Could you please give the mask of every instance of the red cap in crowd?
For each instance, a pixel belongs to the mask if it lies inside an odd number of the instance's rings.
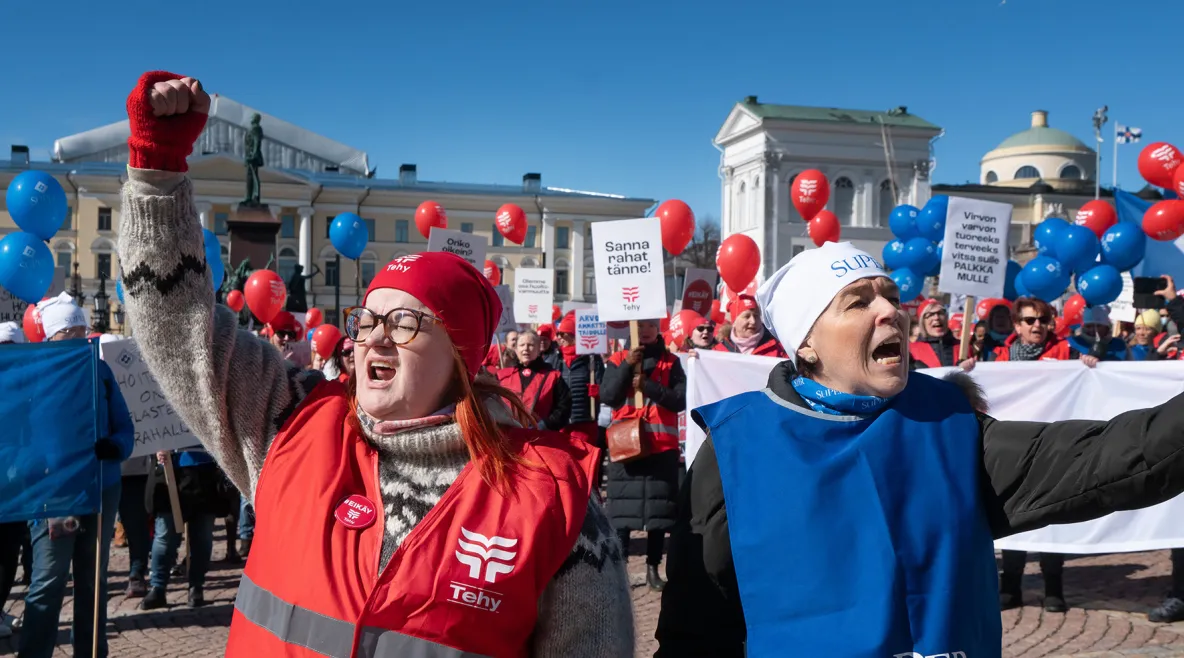
[[[463,358],[470,377],[475,377],[479,371],[501,317],[502,305],[497,293],[484,275],[461,257],[446,252],[424,252],[394,259],[376,275],[368,287],[363,302],[375,290],[387,288],[401,290],[415,297],[443,322],[449,336]]]
[[[754,296],[744,294],[740,294],[729,302],[727,309],[728,314],[733,321],[739,317],[739,315],[748,310],[756,309],[758,306]]]
[[[542,338],[554,341],[556,333],[554,325],[549,324],[543,324],[535,332]]]
[[[276,332],[290,332],[299,334],[301,328],[299,324],[291,313],[286,311],[281,311],[274,316],[271,322],[267,325],[270,330]]]
[[[937,311],[946,308],[939,300],[932,298],[928,298],[919,305],[917,318],[919,320],[923,320],[926,314],[933,311]]]
[[[558,327],[558,333],[576,334],[575,315],[574,311],[569,311],[562,319]]]

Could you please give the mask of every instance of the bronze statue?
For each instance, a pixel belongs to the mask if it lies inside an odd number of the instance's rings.
[[[246,168],[246,197],[241,205],[256,208],[262,206],[260,199],[261,187],[258,171],[265,164],[262,153],[263,133],[260,123],[262,117],[257,113],[252,116],[251,126],[244,137],[244,148],[245,152],[244,161]]]
[[[243,291],[246,283],[253,271],[249,259],[244,259],[232,274],[226,277],[221,290],[223,300],[230,291],[234,290]],[[239,326],[245,327],[249,323],[251,316],[249,309],[245,306],[239,313]]]
[[[287,282],[288,295],[285,310],[295,313],[309,311],[306,299],[306,281],[310,280],[320,273],[319,268],[314,264],[312,273],[307,275],[303,274],[303,265],[295,264],[293,273]]]

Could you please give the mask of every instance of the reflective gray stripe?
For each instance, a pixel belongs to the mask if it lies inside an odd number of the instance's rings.
[[[355,629],[354,624],[320,614],[284,601],[267,590],[254,583],[244,573],[234,607],[249,621],[273,634],[281,641],[300,646],[332,658],[354,658],[352,651]],[[357,658],[488,658],[393,631],[372,627],[362,628]]]
[[[677,436],[679,435],[679,428],[676,426],[672,427],[659,424],[655,424],[643,423],[642,425],[645,430],[655,434],[667,434]]]

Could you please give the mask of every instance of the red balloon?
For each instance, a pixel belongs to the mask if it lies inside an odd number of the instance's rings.
[[[244,288],[244,294],[247,306],[258,320],[265,324],[270,322],[282,309],[287,296],[286,287],[281,277],[275,272],[271,270],[257,270],[248,279]]]
[[[507,240],[520,245],[524,242],[527,232],[527,219],[525,211],[519,206],[512,203],[501,205],[496,214],[496,226],[498,230]]]
[[[666,317],[660,318],[660,333],[666,334],[670,331],[670,327],[671,319],[667,313]]]
[[[312,349],[323,359],[327,359],[331,357],[342,337],[340,330],[333,325],[322,324],[314,330],[311,342]]]
[[[232,290],[227,295],[226,300],[226,304],[229,308],[237,313],[241,311],[245,303],[245,299],[243,293],[238,290]]]
[[[1055,335],[1059,338],[1064,339],[1068,337],[1072,331],[1072,325],[1063,317],[1058,317],[1055,321]]]
[[[1010,309],[1012,305],[1010,301],[1000,298],[986,298],[981,300],[976,304],[975,311],[976,320],[986,320],[989,316],[992,310],[997,306],[1004,306]]]
[[[1171,144],[1160,142],[1150,144],[1142,150],[1138,159],[1138,170],[1145,180],[1153,185],[1163,188],[1171,189],[1175,172],[1184,159],[1179,150]]]
[[[321,325],[322,325],[324,319],[322,311],[316,307],[308,310],[305,319],[305,329],[313,329]]]
[[[815,245],[820,247],[827,242],[838,242],[840,235],[840,225],[837,217],[833,212],[826,210],[822,210],[811,219],[808,225],[808,232]]]
[[[501,280],[501,273],[499,268],[495,262],[491,260],[485,260],[483,270],[483,274],[487,279],[491,285],[496,286],[500,284]]]
[[[46,338],[40,317],[40,313],[35,304],[29,304],[26,308],[22,321],[22,328],[27,340],[32,343],[42,342]]]
[[[791,186],[791,197],[793,204],[803,219],[807,221],[816,216],[823,210],[829,199],[830,190],[828,178],[821,172],[813,168],[802,172],[796,176]]]
[[[1152,205],[1144,214],[1142,226],[1145,233],[1153,239],[1160,241],[1173,241],[1184,234],[1184,201],[1176,200],[1163,200]]]
[[[1184,167],[1177,167],[1174,172],[1172,184],[1170,189],[1177,194],[1178,197],[1184,199]]]
[[[1108,202],[1099,199],[1090,201],[1082,206],[1075,216],[1075,224],[1087,227],[1101,239],[1105,231],[1117,223],[1118,219],[1114,207]]]
[[[722,241],[717,258],[717,268],[726,285],[733,290],[743,290],[753,281],[760,267],[760,251],[754,240],[745,234],[734,234]]]
[[[557,305],[553,305],[552,310],[552,321],[558,321],[562,316],[561,308]]]
[[[703,314],[709,312],[714,295],[713,287],[705,280],[700,279],[694,281],[688,285],[684,291],[682,301],[683,308],[698,313]]]
[[[950,315],[948,322],[949,331],[955,334],[960,334],[964,320],[964,314],[960,312]]]
[[[682,310],[672,318],[670,322],[670,332],[675,342],[680,343],[691,335],[695,328],[705,323],[703,316],[692,310]]]
[[[675,256],[680,255],[693,238],[695,229],[695,219],[692,211],[687,204],[679,200],[669,200],[662,203],[658,208],[655,214],[660,219],[662,242],[666,251]]]
[[[1066,300],[1064,305],[1063,318],[1068,326],[1078,325],[1082,323],[1083,317],[1083,312],[1087,305],[1086,301],[1082,295],[1075,294]]]
[[[415,221],[418,230],[425,239],[429,238],[431,228],[436,227],[443,229],[447,229],[447,218],[445,210],[438,202],[428,200],[421,203],[416,210]]]
[[[719,299],[711,301],[710,318],[715,324],[719,325],[724,323],[726,319],[725,315],[720,307],[721,303]]]

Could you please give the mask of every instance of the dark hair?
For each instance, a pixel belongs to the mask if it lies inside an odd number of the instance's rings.
[[[1029,308],[1034,309],[1038,315],[1051,318],[1054,318],[1056,314],[1050,304],[1040,299],[1031,297],[1021,297],[1016,300],[1013,306],[1013,321],[1018,321],[1021,316],[1022,310]]]
[[[942,380],[952,383],[958,387],[970,403],[971,407],[978,413],[985,414],[989,413],[989,403],[981,386],[968,374],[959,370],[948,372]]]

